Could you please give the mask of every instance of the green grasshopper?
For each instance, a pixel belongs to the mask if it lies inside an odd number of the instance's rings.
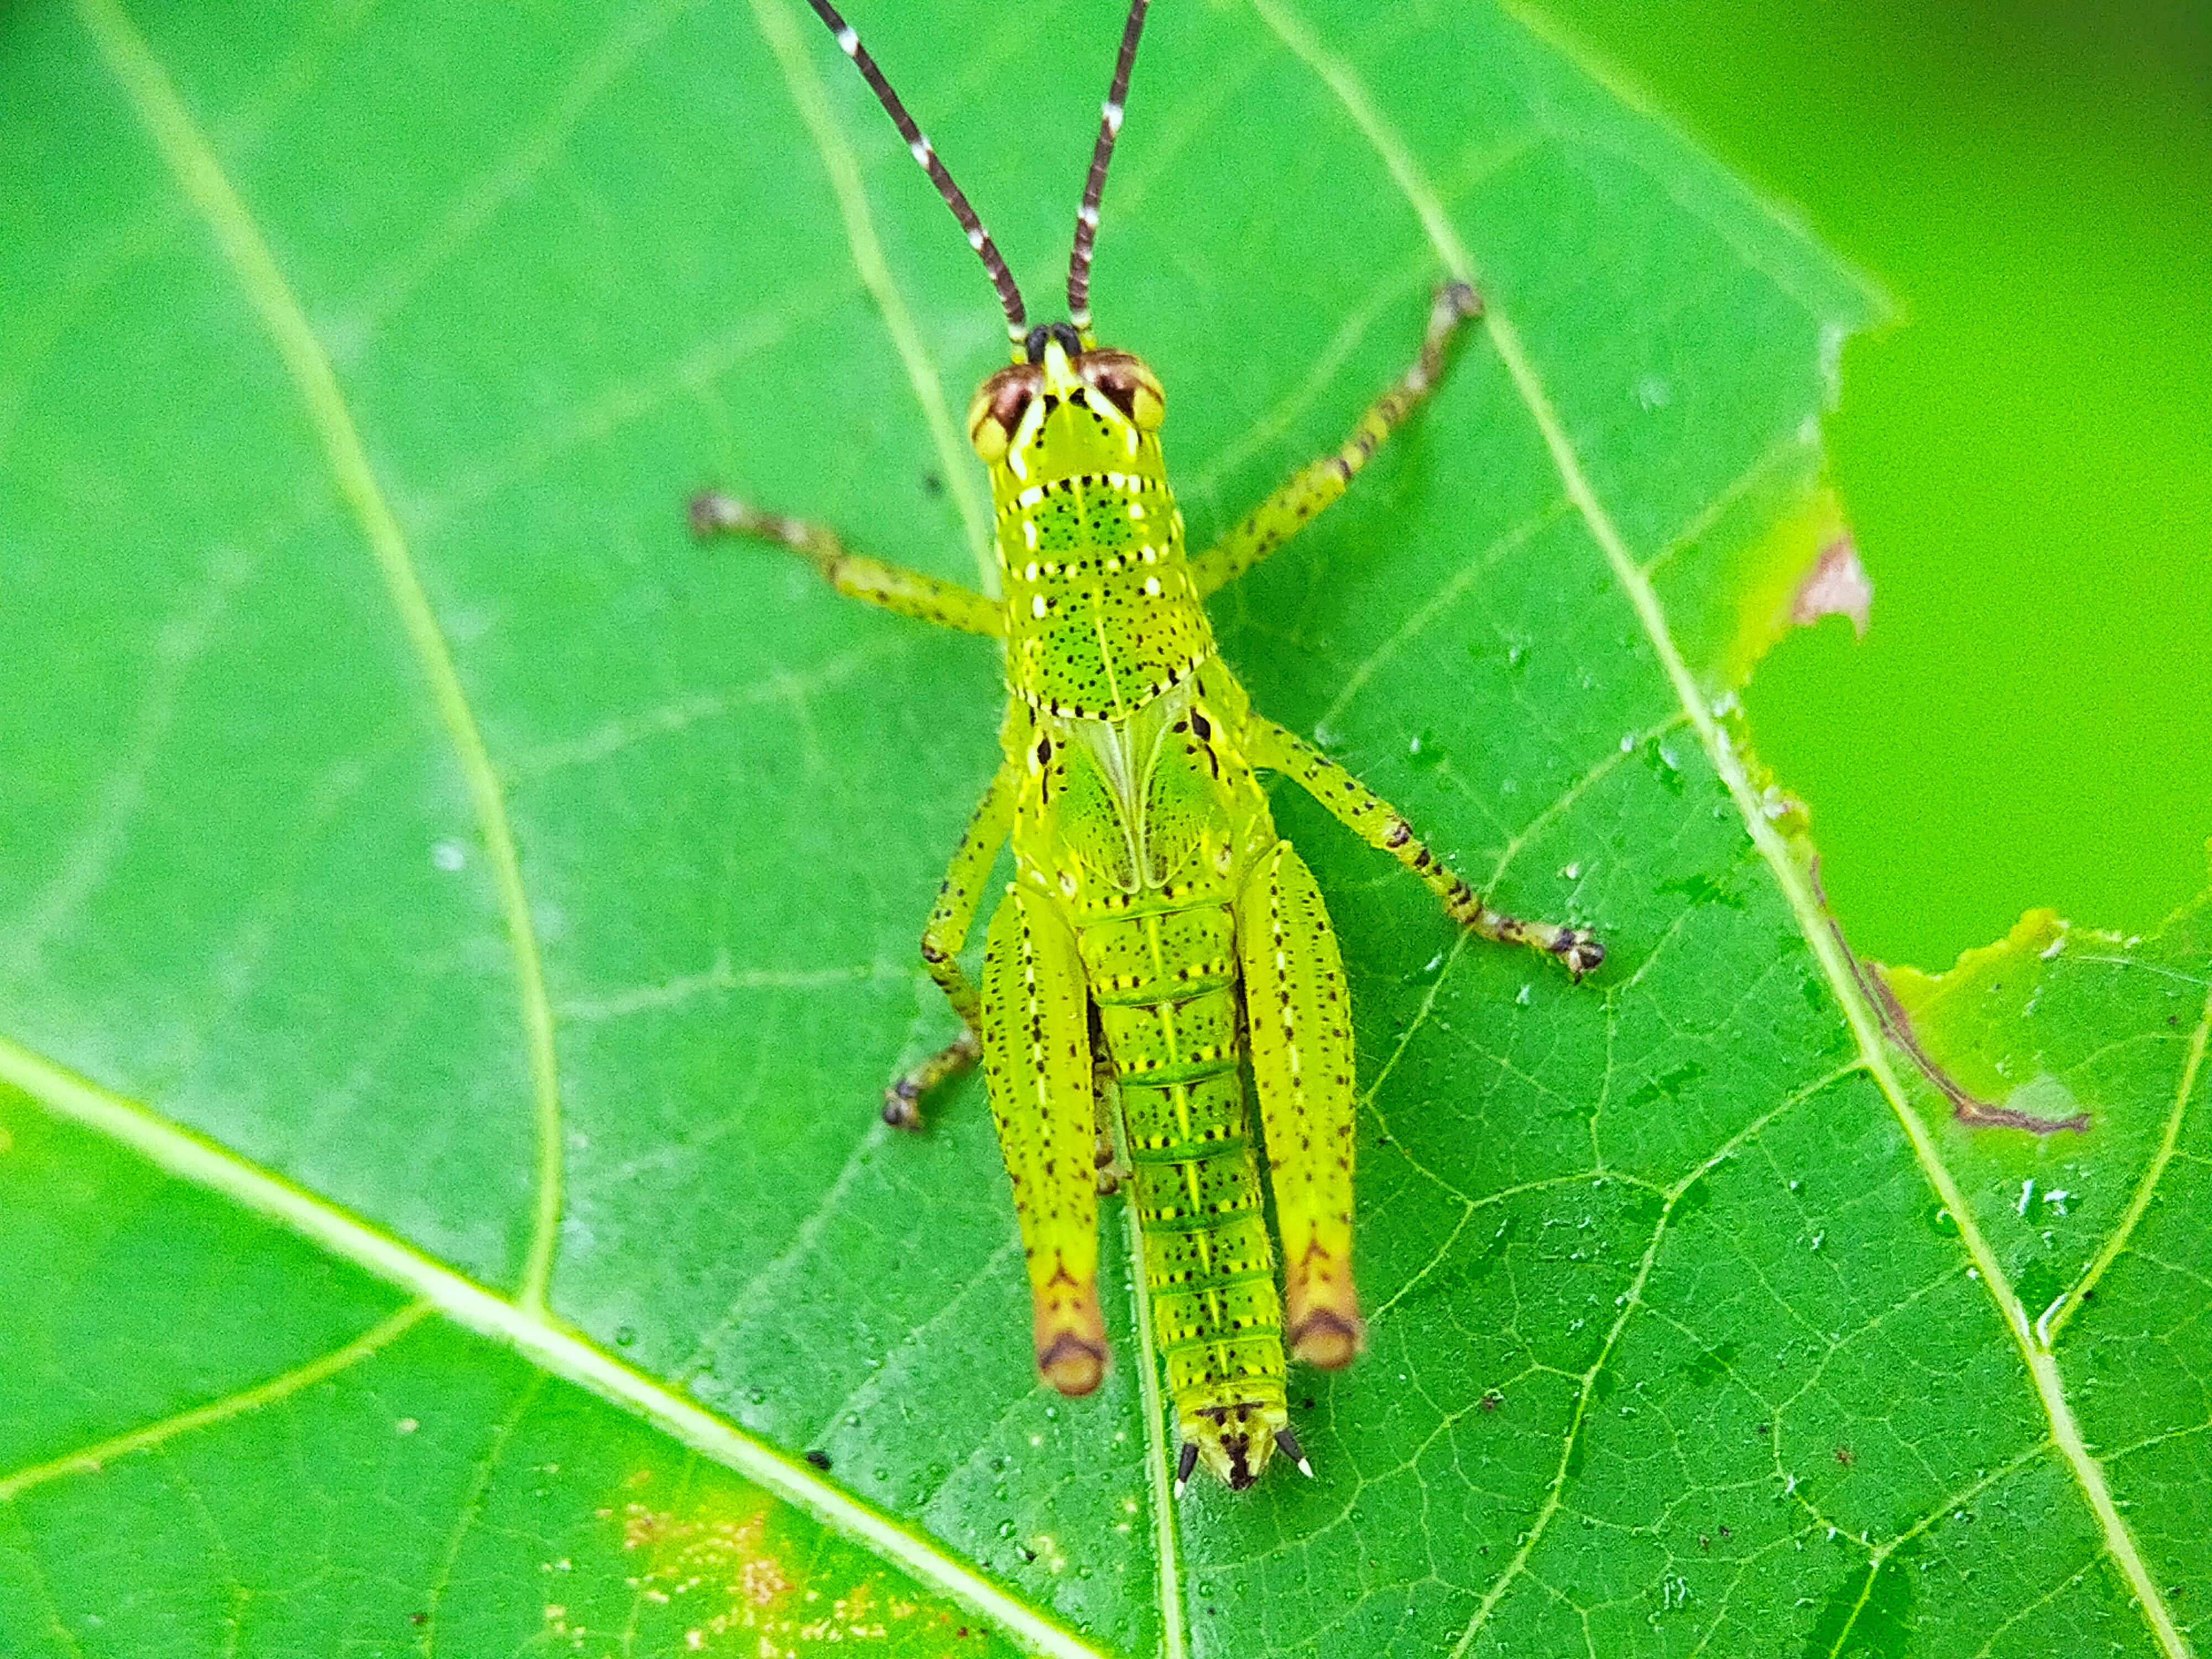
[[[921,940],[922,960],[963,1022],[959,1038],[888,1088],[885,1119],[913,1127],[923,1093],[981,1056],[1026,1253],[1038,1372],[1064,1395],[1085,1395],[1100,1382],[1109,1353],[1097,1295],[1097,1194],[1128,1179],[1139,1219],[1144,1274],[1180,1437],[1178,1495],[1200,1461],[1236,1490],[1252,1484],[1278,1450],[1311,1476],[1286,1412],[1285,1351],[1320,1368],[1344,1367],[1364,1334],[1351,1272],[1355,1111],[1353,1040],[1339,946],[1312,875],[1273,824],[1260,771],[1287,775],[1364,840],[1407,866],[1462,926],[1556,956],[1577,979],[1603,960],[1590,933],[1496,912],[1417,837],[1406,818],[1334,762],[1254,709],[1215,647],[1203,599],[1262,559],[1331,502],[1439,379],[1451,338],[1481,307],[1464,283],[1440,289],[1416,362],[1364,415],[1343,447],[1310,464],[1208,550],[1190,557],[1160,449],[1164,392],[1139,356],[1096,344],[1088,303],[1091,246],[1148,0],[1132,0],[1078,218],[1067,287],[1070,320],[1030,327],[1015,280],[970,206],[853,29],[826,0],[810,2],[879,100],[981,257],[1006,316],[1013,362],[985,380],[968,410],[968,434],[992,481],[1000,599],[848,550],[834,532],[708,491],[691,503],[695,530],[768,538],[808,558],[840,592],[893,611],[1003,641],[1009,700],[1001,732],[1004,757],[951,864]],[[957,961],[1002,842],[1011,842],[1015,872],[989,929],[980,994]],[[1241,1072],[1249,1057],[1285,1265],[1279,1299]]]

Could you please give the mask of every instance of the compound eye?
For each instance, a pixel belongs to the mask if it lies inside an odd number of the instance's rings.
[[[1158,430],[1164,422],[1164,393],[1158,382],[1147,371],[1143,380],[1132,393],[1131,417],[1140,430],[1149,433]]]
[[[1085,354],[1079,368],[1085,381],[1112,401],[1142,432],[1157,431],[1164,418],[1164,395],[1159,382],[1146,365],[1132,353],[1112,349],[1102,349]]]
[[[968,429],[972,447],[987,465],[994,465],[1003,459],[1008,448],[1010,434],[1007,428],[993,416],[988,395],[980,392],[972,402],[968,413]]]
[[[986,465],[996,465],[1006,455],[1012,434],[1017,428],[1035,393],[1039,377],[1036,369],[1026,365],[1017,365],[996,373],[980,387],[968,410],[967,423],[971,444]]]

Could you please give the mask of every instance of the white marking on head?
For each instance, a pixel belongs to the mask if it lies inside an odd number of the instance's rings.
[[[1045,342],[1042,365],[1042,385],[1046,392],[1067,399],[1080,398],[1088,403],[1087,390],[1076,374],[1066,349],[1057,336],[1048,336]],[[1042,399],[1033,399],[1030,407],[1042,414]]]
[[[836,36],[836,43],[842,51],[849,58],[856,57],[860,47],[859,37],[854,30],[848,25],[837,31]]]
[[[1045,418],[1045,400],[1041,398],[1032,398],[1010,442],[1006,460],[1018,477],[1026,478],[1029,474],[1024,451],[1036,441]]]

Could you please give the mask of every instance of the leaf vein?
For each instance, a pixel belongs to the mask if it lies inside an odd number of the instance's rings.
[[[2136,1187],[2120,1220],[2081,1277],[2066,1291],[2055,1310],[2047,1308],[2035,1326],[2036,1340],[2046,1353],[2051,1351],[2062,1330],[2125,1247],[2149,1206],[2159,1183],[2177,1152],[2186,1109],[2202,1073],[2209,1040],[2212,1038],[2212,988],[2209,988],[2202,1014],[2192,1030],[2175,1095],[2158,1146]]]
[[[866,1504],[801,1462],[596,1346],[540,1309],[507,1299],[218,1144],[192,1133],[137,1102],[106,1090],[0,1035],[0,1076],[56,1115],[124,1146],[168,1175],[215,1194],[408,1291],[459,1328],[512,1349],[538,1368],[635,1414],[677,1443],[723,1466],[1006,1631],[1036,1651],[1062,1659],[1102,1659],[1097,1650],[924,1536]]]
[[[891,273],[877,235],[856,157],[840,129],[819,78],[816,76],[793,19],[781,0],[750,0],[755,20],[776,59],[790,94],[817,148],[837,202],[856,272],[878,307],[924,416],[939,457],[940,474],[958,509],[984,591],[997,591],[988,515],[978,499],[965,445],[957,438],[940,376]]]
[[[538,1155],[533,1222],[519,1292],[526,1306],[542,1310],[550,1285],[562,1203],[560,1104],[551,1010],[547,999],[540,954],[503,795],[450,650],[416,568],[406,538],[375,475],[331,364],[258,224],[164,70],[117,0],[78,0],[77,12],[183,193],[204,220],[293,380],[337,489],[362,530],[459,763],[491,862],[516,975],[532,1081]]]
[[[243,1416],[344,1370],[376,1353],[434,1310],[428,1301],[418,1301],[386,1317],[352,1340],[286,1372],[198,1406],[0,1477],[0,1504],[8,1503],[24,1492],[67,1477],[99,1473],[106,1465],[134,1452],[151,1449],[174,1437]]]
[[[425,1587],[423,1615],[419,1644],[425,1659],[435,1653],[438,1609],[468,1537],[481,1518],[483,1503],[512,1437],[541,1391],[545,1373],[534,1371],[509,1410],[495,1426],[487,1449],[474,1471],[435,1570]]]
[[[2087,1449],[2053,1358],[2036,1343],[2026,1314],[1926,1126],[1913,1111],[1884,1045],[1878,1020],[1811,890],[1808,875],[1765,812],[1745,766],[1711,711],[1676,646],[1653,588],[1597,495],[1530,356],[1510,319],[1493,306],[1487,313],[1489,331],[1589,530],[1632,605],[1666,674],[1844,1009],[1869,1071],[1886,1095],[1924,1175],[1957,1219],[1960,1244],[1970,1254],[2002,1322],[2011,1336],[2070,1472],[2160,1648],[2169,1659],[2185,1659],[2189,1650],[2094,1457]],[[1327,52],[1282,0],[1252,0],[1256,10],[1284,42],[1335,93],[1400,187],[1453,276],[1471,281],[1474,262],[1404,143],[1381,116],[1352,66]]]

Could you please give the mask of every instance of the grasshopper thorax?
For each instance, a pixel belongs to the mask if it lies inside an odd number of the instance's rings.
[[[1186,565],[1182,520],[1167,482],[1158,431],[1165,408],[1159,380],[1133,353],[1086,346],[1072,325],[1059,325],[1030,331],[1024,357],[984,380],[969,410],[969,433],[993,480],[996,552],[1006,606],[1007,675],[1012,691],[1036,709],[1064,718],[1121,720],[1185,678],[1212,653],[1212,636]]]

